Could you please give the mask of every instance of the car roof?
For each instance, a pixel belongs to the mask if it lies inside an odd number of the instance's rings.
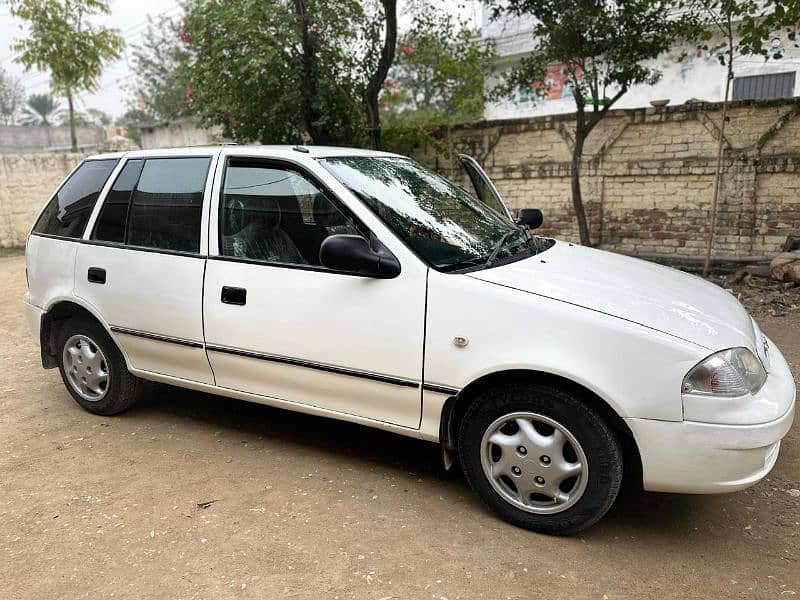
[[[288,145],[246,145],[224,144],[222,145],[140,150],[125,152],[119,152],[89,156],[87,160],[109,159],[127,157],[131,158],[197,156],[213,156],[219,153],[223,147],[229,155],[258,156],[284,158],[296,158],[299,154],[315,158],[326,158],[352,156],[403,157],[397,154],[358,148],[327,146],[301,145],[292,146]]]

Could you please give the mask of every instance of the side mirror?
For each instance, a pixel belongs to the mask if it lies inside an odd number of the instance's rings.
[[[531,229],[535,229],[541,226],[543,222],[543,214],[541,210],[537,209],[519,209],[517,214],[516,223],[519,225],[523,225],[528,227]]]
[[[319,256],[321,264],[333,270],[350,272],[372,277],[383,278],[393,278],[400,274],[401,269],[399,261],[388,251],[375,251],[364,237],[353,235],[338,234],[327,237],[321,245]]]

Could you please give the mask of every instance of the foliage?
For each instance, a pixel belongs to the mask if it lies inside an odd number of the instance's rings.
[[[36,125],[49,126],[53,125],[60,119],[63,112],[59,103],[49,94],[33,94],[28,97],[26,104],[22,107],[22,116],[19,122],[23,125]]]
[[[186,90],[191,111],[210,122],[222,124],[226,134],[236,139],[278,143],[299,143],[307,136],[315,143],[363,144],[364,138],[358,81],[361,63],[356,41],[363,38],[367,13],[356,0],[287,0],[266,2],[262,0],[193,0],[187,4],[183,37],[188,50],[186,69],[189,85]]]
[[[134,141],[137,145],[141,147],[141,132],[138,125],[149,120],[150,117],[143,110],[132,108],[116,119],[115,124],[117,126],[125,128],[125,136]]]
[[[93,24],[94,17],[110,14],[108,4],[105,0],[9,0],[11,14],[26,23],[28,29],[27,36],[16,41],[11,48],[18,53],[17,60],[28,69],[34,68],[49,72],[52,90],[67,97],[72,133],[72,149],[77,152],[77,143],[74,132],[73,99],[77,92],[97,89],[104,61],[118,59],[124,43],[118,31]]]
[[[798,32],[800,28],[800,3],[796,0],[751,0],[736,2],[740,7],[742,21],[739,29],[740,49],[743,54],[761,55],[766,59],[772,58],[777,59],[782,57],[781,52],[775,53],[771,47],[766,44],[775,34],[785,32],[786,36],[795,48],[799,47]]]
[[[112,119],[109,114],[99,109],[90,108],[83,112],[76,111],[74,114],[74,119],[76,126],[95,127],[107,127],[111,125]],[[68,116],[65,118],[63,114],[59,124],[63,125],[68,123]]]
[[[135,82],[132,87],[138,104],[141,100],[143,107],[144,121],[169,121],[186,114],[189,107],[187,92],[189,88],[189,77],[187,73],[187,65],[190,55],[187,36],[183,32],[182,19],[165,17],[155,24],[148,16],[148,23],[141,42],[132,47],[131,65],[135,76]]]
[[[586,138],[611,107],[635,84],[653,84],[659,80],[661,73],[646,63],[672,47],[678,40],[694,38],[700,31],[694,13],[681,10],[683,3],[663,0],[506,0],[495,5],[493,13],[495,17],[505,14],[531,16],[535,23],[533,27],[534,49],[508,75],[495,91],[495,97],[511,96],[521,89],[531,89],[540,95],[547,91],[546,77],[548,70],[555,65],[560,67],[571,89],[576,106],[576,123],[572,165],[572,198],[582,244],[590,244],[589,231],[581,195],[579,172],[583,146]]]
[[[24,90],[20,79],[7,73],[4,69],[0,68],[0,123],[7,125],[13,125],[25,97]]]
[[[489,72],[494,53],[493,44],[482,44],[477,40],[478,32],[471,28],[468,22],[436,7],[428,0],[418,0],[411,5],[412,21],[410,27],[401,36],[398,55],[386,84],[383,98],[386,105],[385,120],[390,125],[423,125],[423,129],[427,126],[471,121],[482,117],[484,102],[484,78]]]

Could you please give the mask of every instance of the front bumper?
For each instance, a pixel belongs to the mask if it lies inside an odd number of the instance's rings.
[[[747,406],[731,403],[727,412],[717,411],[719,422],[715,423],[693,420],[677,422],[630,418],[625,420],[632,431],[639,450],[643,469],[643,488],[651,491],[685,493],[716,493],[736,491],[753,485],[767,475],[777,461],[781,439],[787,434],[793,422],[796,402],[796,389],[790,369],[780,352],[776,351],[766,384]]]

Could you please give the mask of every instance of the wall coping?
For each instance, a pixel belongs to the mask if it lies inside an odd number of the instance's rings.
[[[496,127],[529,125],[536,124],[547,125],[565,122],[573,123],[576,112],[560,114],[490,120],[485,119],[451,125],[444,125],[437,128],[438,132],[451,132],[472,129],[484,129]],[[605,118],[628,116],[635,119],[636,116],[654,116],[677,115],[699,112],[715,112],[722,109],[723,102],[698,101],[675,105],[670,105],[663,107],[647,107],[610,109]],[[800,106],[800,97],[774,99],[730,101],[729,108],[754,107],[762,108],[769,107],[789,107]]]

